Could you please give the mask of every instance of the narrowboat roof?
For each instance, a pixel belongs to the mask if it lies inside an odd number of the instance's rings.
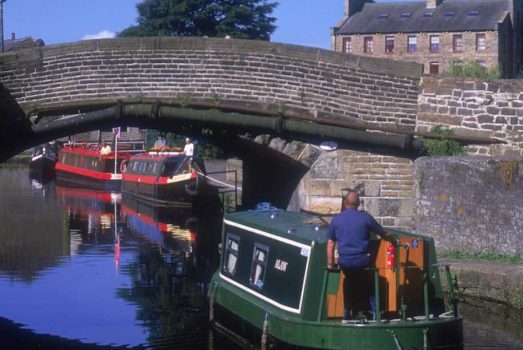
[[[110,158],[114,159],[114,157],[115,153],[113,152],[107,155],[101,155],[99,150],[95,150],[86,148],[78,147],[71,147],[65,146],[67,147],[63,147],[60,151],[62,153],[66,153],[79,154],[81,155],[102,158]],[[130,156],[129,154],[123,153],[118,153],[118,158],[129,158]]]
[[[225,223],[230,222],[244,226],[248,230],[258,230],[262,231],[305,244],[309,244],[313,241],[324,243],[326,242],[326,233],[327,225],[319,217],[304,213],[291,212],[278,209],[270,210],[255,210],[236,212],[226,214],[225,219]]]
[[[176,158],[185,157],[184,153],[178,152],[162,152],[152,151],[150,152],[145,152],[135,155],[131,157],[132,159],[143,160],[160,160],[170,158]]]

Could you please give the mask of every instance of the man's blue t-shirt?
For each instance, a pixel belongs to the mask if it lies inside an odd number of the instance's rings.
[[[338,243],[338,264],[343,268],[367,267],[370,262],[370,232],[382,235],[384,231],[382,227],[369,213],[355,209],[349,208],[334,217],[327,231],[327,239],[331,240]]]

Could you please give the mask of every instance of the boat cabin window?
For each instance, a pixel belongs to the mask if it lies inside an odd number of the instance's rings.
[[[268,256],[269,248],[265,246],[259,244],[255,244],[253,257],[252,262],[250,280],[251,285],[256,287],[260,289],[263,288],[266,266]]]
[[[223,270],[226,273],[234,277],[236,273],[236,268],[238,257],[239,246],[239,242],[240,238],[237,236],[228,233],[227,237],[225,255]]]

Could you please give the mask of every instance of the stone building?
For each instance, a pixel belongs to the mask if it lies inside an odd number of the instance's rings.
[[[474,62],[489,69],[498,69],[503,77],[511,78],[517,75],[520,70],[522,53],[522,22],[523,0],[432,0],[409,2],[376,3],[372,0],[345,0],[344,16],[332,30],[331,45],[335,51],[423,63],[425,74],[437,75],[450,70],[453,65],[462,65]]]

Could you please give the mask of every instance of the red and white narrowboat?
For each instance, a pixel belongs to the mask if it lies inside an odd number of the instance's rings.
[[[122,174],[121,170],[125,165],[125,160],[129,159],[130,155],[125,153],[119,153],[111,152],[106,154],[102,154],[101,150],[81,145],[66,146],[61,149],[58,161],[55,166],[57,181],[64,185],[76,186],[113,191],[121,191]]]
[[[179,152],[146,152],[135,156],[129,159],[126,165],[126,169],[122,177],[122,192],[159,205],[180,206],[191,206],[193,198],[209,188],[207,183],[205,167],[202,159],[198,157],[188,157]]]

